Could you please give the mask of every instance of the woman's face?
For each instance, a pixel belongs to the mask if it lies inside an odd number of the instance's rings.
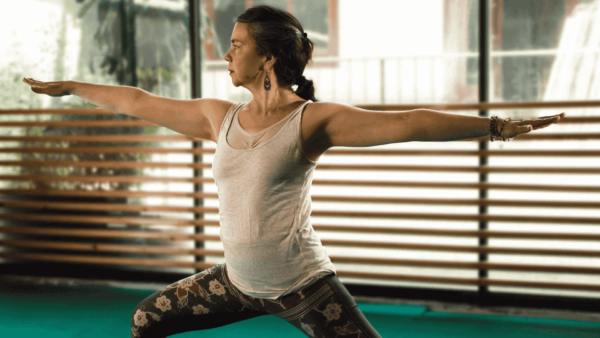
[[[264,71],[264,64],[267,59],[266,55],[261,57],[256,54],[255,44],[250,36],[249,29],[249,24],[243,23],[236,23],[231,38],[231,47],[223,58],[230,63],[228,67],[233,84],[237,87],[241,86],[246,87],[254,83],[259,85],[262,81],[262,74]]]

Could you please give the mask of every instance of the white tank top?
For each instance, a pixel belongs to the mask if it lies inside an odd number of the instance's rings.
[[[309,100],[278,123],[258,133],[250,134],[241,128],[237,115],[246,102],[233,105],[227,113],[221,126],[212,167],[219,198],[220,236],[223,244],[227,271],[230,280],[242,293],[255,298],[274,299],[296,292],[326,275],[337,273],[312,225],[310,215],[312,210],[310,192],[316,162],[309,160],[303,151],[300,135],[302,113]]]

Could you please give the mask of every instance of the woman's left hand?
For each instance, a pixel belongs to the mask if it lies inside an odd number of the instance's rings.
[[[503,140],[510,142],[513,138],[521,134],[527,133],[531,131],[545,128],[553,124],[558,122],[560,119],[565,117],[564,111],[563,113],[556,115],[540,117],[534,120],[512,120],[512,118],[508,118],[508,121],[504,122],[503,130],[501,125],[499,122],[498,131],[502,130],[502,134]]]

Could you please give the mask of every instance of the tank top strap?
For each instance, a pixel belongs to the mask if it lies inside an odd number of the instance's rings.
[[[234,103],[230,108],[226,114],[221,126],[219,135],[221,135],[223,130],[228,130],[230,125],[232,121],[232,117],[236,115],[234,114],[243,107],[248,102],[242,102],[238,103]]]

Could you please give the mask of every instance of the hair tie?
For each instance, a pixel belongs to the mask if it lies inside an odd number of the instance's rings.
[[[304,38],[307,38],[307,33],[304,32],[303,35]]]

